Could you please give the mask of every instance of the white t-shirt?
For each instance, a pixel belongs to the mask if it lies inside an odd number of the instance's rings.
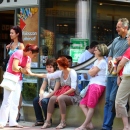
[[[98,64],[98,60],[97,60],[94,62],[94,66],[97,66],[100,70],[97,75],[93,77],[90,79],[90,83],[88,84],[97,84],[101,85],[106,86],[107,74],[107,63],[105,59],[102,59]]]
[[[73,69],[71,69],[69,74],[70,76],[71,81],[69,86],[71,86],[71,88],[76,89],[77,85],[77,74],[75,70]],[[58,70],[58,71],[53,72],[55,73],[47,73],[47,78],[51,79],[62,78],[62,70]]]

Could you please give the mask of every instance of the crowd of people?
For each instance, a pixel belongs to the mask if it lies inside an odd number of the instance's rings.
[[[58,107],[60,110],[60,121],[56,129],[62,129],[66,127],[66,112],[67,106],[77,104],[82,110],[85,116],[84,122],[77,128],[74,130],[79,130],[94,129],[94,125],[92,122],[92,118],[94,114],[95,107],[96,107],[100,98],[106,90],[105,96],[104,115],[103,122],[101,130],[112,130],[113,122],[116,115],[117,118],[121,118],[124,126],[123,130],[130,130],[130,109],[125,105],[130,106],[130,91],[129,82],[130,84],[129,76],[123,76],[123,69],[126,64],[130,59],[129,49],[130,41],[130,37],[129,22],[127,18],[120,18],[117,23],[116,30],[119,36],[114,39],[109,50],[105,44],[100,44],[96,42],[92,42],[89,49],[84,52],[81,56],[78,61],[80,63],[88,60],[88,53],[90,58],[95,55],[96,60],[92,66],[87,69],[89,69],[87,75],[83,75],[85,79],[89,74],[90,77],[88,87],[84,97],[81,98],[77,80],[77,75],[76,71],[72,67],[72,57],[63,55],[60,55],[57,59],[53,58],[48,58],[46,62],[46,69],[47,73],[41,74],[32,72],[30,67],[31,59],[36,57],[39,52],[38,46],[34,44],[28,44],[24,47],[20,31],[16,32],[15,27],[11,28],[10,32],[10,36],[12,40],[11,44],[7,45],[7,49],[10,48],[10,58],[7,67],[6,72],[13,74],[19,78],[15,91],[11,91],[4,88],[4,93],[3,100],[0,111],[0,128],[5,127],[9,119],[9,125],[14,127],[23,128],[23,126],[19,125],[17,121],[18,119],[20,97],[22,88],[22,74],[33,76],[44,79],[40,89],[38,97],[35,97],[33,101],[33,105],[36,117],[36,121],[33,126],[43,126],[40,128],[45,129],[51,127],[52,123],[52,116],[55,108]],[[117,61],[116,68],[116,75],[112,73],[113,66],[111,62],[113,59]],[[108,60],[105,58],[108,57]]]

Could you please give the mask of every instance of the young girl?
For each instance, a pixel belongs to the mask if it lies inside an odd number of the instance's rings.
[[[96,58],[98,59],[94,62],[94,66],[88,71],[88,74],[93,78],[91,78],[89,83],[89,87],[84,98],[80,101],[80,106],[86,117],[86,118],[83,124],[79,127],[74,130],[86,130],[87,128],[92,129],[93,129],[93,125],[91,121],[94,113],[94,110],[97,104],[99,99],[105,90],[106,83],[107,67],[107,63],[105,59],[104,60],[104,56],[107,56],[108,52],[107,46],[104,44],[99,44],[95,49],[94,53]]]
[[[36,118],[36,122],[35,122],[34,126],[39,126],[44,124],[44,120],[46,120],[47,114],[47,109],[48,103],[50,98],[59,87],[60,86],[60,82],[59,79],[50,79],[50,80],[46,78],[44,78],[44,80],[40,89],[39,97],[34,98],[33,103],[35,114]],[[47,59],[46,63],[46,67],[47,73],[54,73],[52,72],[56,71],[57,67],[57,64],[55,59]],[[44,119],[43,116],[42,111],[43,110],[44,114]],[[41,107],[42,109],[41,111]]]

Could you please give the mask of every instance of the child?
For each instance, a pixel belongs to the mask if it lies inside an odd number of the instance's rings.
[[[39,97],[34,98],[33,103],[35,113],[36,117],[36,121],[34,125],[32,126],[42,126],[44,124],[44,120],[46,120],[47,113],[47,109],[48,103],[50,98],[59,87],[60,86],[60,82],[59,79],[53,79],[49,80],[46,78],[45,78],[40,89],[39,96]],[[52,72],[56,71],[57,67],[57,64],[55,59],[47,59],[46,64],[46,69],[48,73],[54,73]],[[42,111],[43,109],[44,114],[44,118],[43,119]],[[42,107],[42,110],[41,109]]]

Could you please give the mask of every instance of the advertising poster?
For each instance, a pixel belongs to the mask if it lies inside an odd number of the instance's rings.
[[[79,57],[85,50],[86,46],[89,46],[89,40],[87,39],[71,38],[70,41],[70,43],[72,43],[70,46],[70,55],[73,59],[73,62],[77,62]]]
[[[21,8],[18,10],[17,17],[18,21],[17,25],[19,25],[21,27],[22,31],[23,41],[25,46],[29,43],[38,45],[38,8],[34,8],[34,7],[32,8]],[[33,59],[32,62],[32,67],[37,67],[38,63],[37,64],[37,59]]]

